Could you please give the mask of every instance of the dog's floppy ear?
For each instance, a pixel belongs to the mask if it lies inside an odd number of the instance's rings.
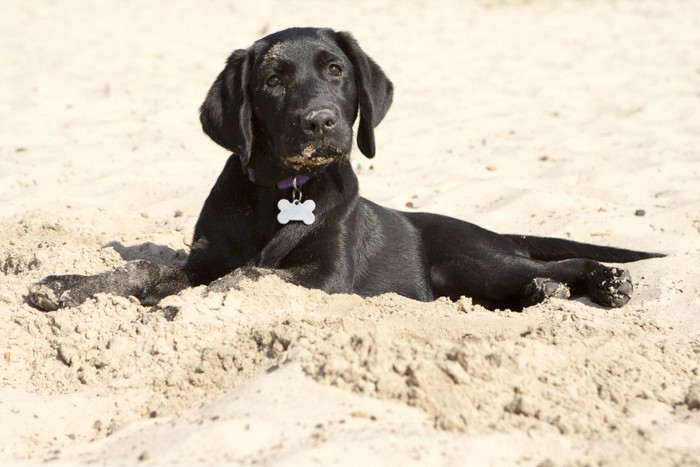
[[[235,50],[228,59],[225,68],[219,75],[211,87],[200,109],[200,120],[204,131],[214,142],[238,155],[245,166],[250,158],[252,142],[251,108],[248,90],[248,84],[252,58],[247,50]]]
[[[393,86],[391,82],[378,65],[364,52],[351,34],[346,32],[337,32],[336,36],[338,44],[343,50],[350,60],[354,69],[358,92],[360,121],[358,126],[357,143],[360,150],[366,157],[371,158],[375,155],[375,148],[374,129],[386,115],[393,99]]]

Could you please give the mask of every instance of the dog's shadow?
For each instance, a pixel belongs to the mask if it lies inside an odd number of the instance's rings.
[[[116,241],[112,241],[104,246],[110,247],[116,251],[124,261],[145,260],[157,264],[169,266],[182,266],[185,262],[187,258],[187,252],[183,249],[174,249],[167,246],[155,244],[151,242],[147,242],[131,246],[126,246]]]

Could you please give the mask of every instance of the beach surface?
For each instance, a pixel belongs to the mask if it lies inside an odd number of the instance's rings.
[[[0,303],[0,465],[219,465],[226,464],[291,465],[700,465],[700,2],[689,0],[556,1],[214,1],[3,1],[0,11]],[[421,303],[392,294],[368,298],[311,291],[267,276],[224,293],[206,293],[203,287],[186,290],[151,309],[130,298],[100,295],[78,307],[43,313],[27,305],[27,286],[49,274],[94,274],[139,258],[174,265],[185,261],[198,212],[229,154],[202,134],[197,109],[229,54],[268,33],[291,26],[324,26],[350,31],[395,83],[394,105],[376,130],[377,156],[370,161],[355,149],[353,157],[363,197],[396,209],[435,212],[461,218],[499,232],[541,235],[664,253],[667,257],[628,264],[636,287],[632,300],[622,309],[603,309],[586,299],[554,300],[517,312],[481,309],[468,298]]]

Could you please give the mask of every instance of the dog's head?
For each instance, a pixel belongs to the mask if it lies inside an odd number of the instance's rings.
[[[359,112],[357,143],[361,152],[370,159],[375,153],[374,129],[386,114],[392,102],[393,86],[378,65],[368,57],[349,33],[317,28],[292,28],[269,35],[247,49],[234,51],[212,86],[201,108],[200,118],[204,130],[215,142],[239,156],[245,166],[254,168],[258,178],[272,180],[302,172],[314,172],[337,160],[349,157],[352,145],[352,126]]]

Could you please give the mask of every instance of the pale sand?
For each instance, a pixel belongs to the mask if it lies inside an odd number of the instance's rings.
[[[0,106],[0,457],[0,463],[67,465],[96,462],[110,465],[224,463],[355,465],[700,465],[700,3],[693,1],[316,2],[86,1],[64,2],[5,0],[0,8]],[[197,214],[227,155],[200,131],[197,108],[231,50],[248,46],[262,34],[293,25],[328,26],[353,32],[367,52],[380,63],[397,87],[394,106],[377,130],[378,157],[371,161],[355,155],[363,195],[394,208],[428,210],[463,218],[498,231],[539,234],[668,253],[669,257],[629,264],[637,291],[624,309],[604,310],[586,301],[552,301],[519,313],[485,311],[469,301],[418,303],[393,295],[365,299],[306,290],[267,277],[223,295],[190,290],[164,300],[171,314],[155,313],[129,299],[102,296],[75,309],[43,314],[29,307],[22,298],[29,284],[51,273],[96,273],[139,257],[174,263],[184,259]]]

